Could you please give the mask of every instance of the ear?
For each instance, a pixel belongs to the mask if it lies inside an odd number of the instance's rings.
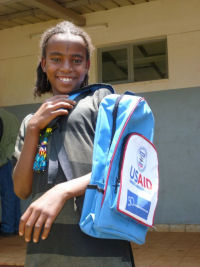
[[[43,56],[41,59],[41,65],[43,72],[47,73],[46,72],[46,60]]]

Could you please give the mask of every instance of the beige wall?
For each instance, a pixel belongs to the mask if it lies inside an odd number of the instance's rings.
[[[36,74],[36,69],[39,57],[39,34],[44,30],[51,25],[55,24],[55,20],[54,22],[23,26],[21,26],[0,31],[0,98],[0,106],[5,106],[31,103],[38,102],[38,99],[37,101],[33,99],[33,90]]]
[[[200,45],[200,0],[158,0],[151,2],[122,8],[118,8],[108,11],[93,13],[86,15],[87,25],[85,28],[91,36],[96,47],[100,47],[107,46],[129,42],[134,42],[166,36],[168,44],[169,70],[169,79],[144,82],[115,85],[115,88],[120,91],[125,90],[132,90],[136,92],[142,92],[200,86],[200,55],[199,51]],[[34,86],[35,74],[39,53],[38,45],[40,33],[49,26],[53,25],[58,21],[52,21],[39,24],[22,26],[0,31],[0,85],[0,106],[33,103],[32,87]],[[97,74],[96,54],[95,52],[92,61],[92,67],[90,72],[91,82],[96,82]]]

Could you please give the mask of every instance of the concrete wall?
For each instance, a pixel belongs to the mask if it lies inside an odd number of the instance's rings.
[[[157,149],[159,158],[159,171],[160,179],[159,200],[156,213],[155,222],[160,224],[199,224],[200,220],[200,203],[199,199],[200,185],[200,169],[199,158],[200,144],[199,140],[200,132],[200,123],[199,119],[200,109],[199,101],[200,97],[200,87],[194,88],[187,88],[175,90],[146,93],[142,94],[146,99],[153,111],[155,118],[155,145]]]

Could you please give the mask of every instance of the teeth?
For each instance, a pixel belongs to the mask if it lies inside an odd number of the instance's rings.
[[[61,78],[60,76],[59,79],[60,80],[64,82],[68,82],[72,80],[72,78],[68,78],[64,77]]]

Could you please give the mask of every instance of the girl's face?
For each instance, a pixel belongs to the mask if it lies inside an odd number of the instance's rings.
[[[74,90],[79,89],[89,69],[89,62],[86,58],[86,47],[84,42],[81,36],[77,36],[72,34],[60,33],[59,34],[53,35],[48,41],[46,49],[46,57],[41,60],[42,69],[46,74],[49,81],[51,85],[54,95],[61,94],[67,94]]]

